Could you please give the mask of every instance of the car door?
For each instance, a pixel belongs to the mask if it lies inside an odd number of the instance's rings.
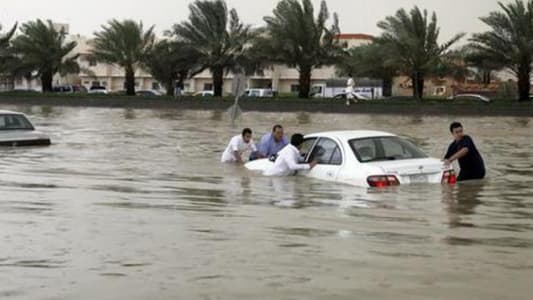
[[[308,176],[319,179],[331,181],[336,181],[343,162],[343,158],[341,149],[339,145],[335,140],[328,138],[320,138],[315,144],[311,153],[307,158],[305,162],[309,163],[316,160],[318,163],[315,167],[306,174]]]

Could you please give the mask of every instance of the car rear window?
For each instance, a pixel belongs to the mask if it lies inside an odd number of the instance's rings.
[[[397,137],[373,137],[371,138],[367,138],[350,140],[349,143],[355,155],[360,162],[365,163],[380,161],[401,160],[426,158],[428,157],[425,153],[412,143],[404,139]]]
[[[30,122],[23,115],[7,114],[4,114],[0,115],[0,130],[32,130],[34,129]]]

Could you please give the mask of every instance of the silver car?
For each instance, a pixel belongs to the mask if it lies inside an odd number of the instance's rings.
[[[50,138],[42,132],[36,131],[34,127],[25,115],[21,113],[9,111],[4,111],[0,110],[0,146],[16,147],[19,146],[47,146],[51,144]]]

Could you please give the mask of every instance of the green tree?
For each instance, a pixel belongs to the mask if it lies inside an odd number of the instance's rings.
[[[262,54],[257,57],[265,62],[283,64],[297,69],[299,73],[299,97],[308,99],[311,86],[312,71],[316,68],[328,65],[334,65],[343,55],[344,44],[339,41],[338,36],[340,32],[337,15],[333,14],[332,24],[328,27],[330,16],[325,0],[321,2],[320,9],[316,17],[313,5],[310,0],[281,0],[273,12],[273,16],[265,17],[266,26],[256,40],[254,49]]]
[[[485,61],[497,62],[512,72],[518,78],[518,92],[520,101],[529,100],[530,88],[531,65],[533,61],[533,0],[525,1],[516,0],[515,2],[504,4],[499,1],[500,11],[492,12],[487,16],[480,19],[492,29],[482,33],[476,34],[470,39],[473,48],[477,50],[479,56]]]
[[[150,72],[154,78],[161,82],[164,86],[168,96],[173,96],[175,92],[176,81],[181,86],[186,78],[194,74],[198,67],[196,63],[196,52],[188,46],[178,42],[163,40],[156,44],[146,57],[145,66]]]
[[[10,42],[16,30],[17,26],[17,24],[15,24],[12,28],[12,29],[5,33],[4,34],[0,34],[0,74],[9,74],[10,72],[9,67],[8,69],[9,63],[10,59],[11,61],[10,48]],[[0,32],[2,28],[0,24]]]
[[[4,58],[8,55],[8,51],[10,44],[11,39],[16,31],[17,25],[16,23],[12,28],[12,29],[5,33],[0,35],[0,60]],[[0,31],[2,30],[2,26],[0,24]]]
[[[174,25],[171,33],[180,41],[196,51],[197,62],[201,67],[201,69],[208,69],[212,73],[214,90],[214,96],[222,96],[223,88],[223,80],[224,74],[230,71],[237,71],[243,68],[242,64],[245,59],[247,48],[254,35],[250,25],[246,25],[242,23],[235,9],[229,10],[224,0],[207,1],[209,0],[198,0],[189,6],[190,12],[189,19],[179,24]]]
[[[132,20],[123,20],[125,21],[111,20],[107,25],[103,25],[100,31],[95,33],[95,38],[93,41],[92,55],[99,61],[116,65],[124,69],[125,75],[125,86],[127,95],[135,95],[135,73],[138,67],[142,65],[155,40],[154,27],[150,27],[148,30],[144,30],[142,22],[138,23]]]
[[[40,77],[43,92],[48,92],[52,91],[53,76],[58,73],[65,75],[71,73],[80,73],[80,68],[77,62],[78,55],[71,53],[78,44],[75,42],[66,42],[66,32],[55,28],[50,20],[44,22],[40,19],[26,23],[21,26],[21,34],[12,40],[12,50],[14,55],[10,64],[12,71],[15,75],[23,75],[28,77],[28,74],[33,74],[32,77]]]
[[[343,58],[337,66],[337,69],[340,75],[344,75],[351,74],[355,77],[365,77],[383,80],[383,96],[392,96],[392,88],[393,78],[398,74],[392,63],[387,57],[386,49],[380,44],[375,42],[370,44],[351,48],[348,50],[348,54]]]
[[[402,9],[398,10],[394,16],[389,16],[385,20],[378,23],[378,27],[384,30],[378,40],[387,50],[387,55],[394,63],[394,67],[402,74],[410,77],[413,84],[413,95],[417,100],[423,97],[425,78],[435,74],[439,69],[443,63],[443,59],[452,45],[462,38],[465,34],[458,34],[444,44],[439,44],[440,29],[438,26],[437,17],[434,12],[429,19],[427,10],[422,11],[416,5],[409,13]]]

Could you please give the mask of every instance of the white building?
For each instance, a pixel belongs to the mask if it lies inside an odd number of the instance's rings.
[[[90,39],[79,35],[69,35],[68,40],[77,41],[77,46],[73,52],[79,55],[78,62],[81,68],[90,71],[64,77],[56,75],[53,85],[82,85],[88,88],[92,86],[104,86],[110,91],[120,91],[125,89],[125,77],[123,69],[114,65],[98,62],[90,58]],[[297,70],[283,65],[276,65],[264,70],[263,75],[255,75],[248,78],[247,88],[271,88],[282,94],[298,92],[299,85],[299,74]],[[185,82],[185,92],[190,93],[213,89],[212,78],[210,71],[204,71]],[[135,85],[137,90],[146,89],[163,90],[163,86],[147,72],[138,67],[136,74],[136,81]],[[358,46],[370,43],[373,37],[365,34],[341,34],[338,38],[350,47]],[[336,77],[335,67],[324,67],[313,71],[311,84],[323,84],[328,80]],[[24,78],[15,78],[14,89],[25,89],[40,90],[41,85],[37,78],[29,81]],[[224,77],[224,94],[230,94],[234,75],[230,73]],[[65,24],[62,28],[69,28]]]

